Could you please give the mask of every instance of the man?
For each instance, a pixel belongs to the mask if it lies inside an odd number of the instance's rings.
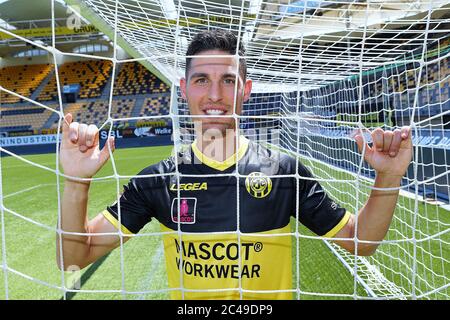
[[[186,73],[180,84],[182,95],[187,102],[195,127],[196,139],[189,149],[143,170],[125,186],[121,199],[89,222],[86,213],[90,180],[66,179],[62,204],[61,227],[65,232],[86,233],[116,233],[120,229],[126,242],[153,218],[161,223],[169,282],[172,298],[221,298],[292,299],[292,239],[290,220],[293,216],[318,235],[330,238],[348,251],[362,255],[371,255],[388,230],[396,204],[400,182],[411,160],[412,152],[411,133],[408,127],[391,132],[377,129],[372,132],[373,146],[365,145],[362,135],[355,136],[360,151],[365,150],[364,158],[377,172],[373,191],[357,218],[332,201],[307,169],[293,157],[265,148],[238,135],[237,121],[232,115],[241,113],[243,103],[250,97],[252,82],[246,76],[245,60],[236,58],[235,53],[244,56],[243,46],[237,47],[237,39],[231,32],[211,31],[197,34],[187,50]],[[110,138],[103,149],[99,151],[98,128],[72,122],[72,115],[66,114],[60,156],[64,173],[69,177],[92,178],[109,158],[109,150],[114,151],[114,140]],[[120,242],[117,235],[87,236],[63,234],[63,250],[64,270],[73,264],[83,268],[118,246]],[[57,239],[57,258],[59,264],[59,239]],[[377,188],[390,188],[384,192]]]

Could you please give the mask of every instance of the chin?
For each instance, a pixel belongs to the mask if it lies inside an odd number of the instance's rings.
[[[203,124],[202,128],[202,132],[203,136],[213,138],[217,138],[224,137],[227,133],[227,131],[234,130],[234,127],[233,127],[228,124],[222,124],[214,123],[212,124]]]

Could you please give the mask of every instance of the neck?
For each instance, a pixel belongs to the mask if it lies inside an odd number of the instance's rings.
[[[197,147],[202,153],[202,154],[211,159],[222,162],[234,155],[237,151],[237,132],[234,130],[227,130],[227,134],[223,135],[204,134],[198,135],[197,143]]]

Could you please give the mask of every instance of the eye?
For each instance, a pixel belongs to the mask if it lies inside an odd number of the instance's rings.
[[[225,78],[224,81],[225,84],[235,84],[235,78]]]
[[[198,84],[205,84],[207,83],[207,79],[205,78],[199,78],[195,80],[195,83]]]

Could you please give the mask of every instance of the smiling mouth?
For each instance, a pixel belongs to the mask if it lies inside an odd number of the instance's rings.
[[[206,109],[208,110],[204,110],[204,113],[208,115],[212,115],[217,116],[223,115],[227,112],[225,110],[217,109]]]

